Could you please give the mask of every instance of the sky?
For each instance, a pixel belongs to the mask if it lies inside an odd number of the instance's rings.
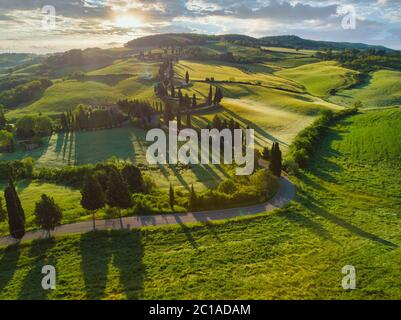
[[[280,35],[294,35],[313,40],[359,42],[401,49],[401,0],[328,0],[324,1],[310,0],[143,0],[0,0],[0,52],[30,52],[37,53],[60,52],[75,48],[99,47],[103,48],[120,46],[133,38],[158,33],[183,32],[214,34],[230,34],[235,33],[258,37]]]

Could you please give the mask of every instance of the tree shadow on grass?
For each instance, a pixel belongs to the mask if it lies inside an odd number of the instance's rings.
[[[99,232],[84,234],[81,239],[82,270],[84,275],[86,295],[88,299],[94,300],[103,299],[107,284],[107,280],[109,265],[111,261],[118,270],[121,285],[128,299],[132,300],[141,298],[143,293],[143,280],[144,266],[142,262],[144,253],[141,241],[141,232],[137,230],[132,231],[123,231]]]
[[[226,113],[230,115],[230,117],[231,117],[244,124],[252,129],[254,129],[256,133],[265,139],[273,142],[277,142],[285,146],[289,145],[283,141],[278,139],[271,135],[254,123],[242,117],[228,109],[224,108],[223,108]]]
[[[361,237],[381,244],[393,248],[398,248],[398,245],[391,242],[380,237],[376,235],[363,230],[358,227],[339,217],[329,212],[325,209],[316,201],[315,201],[309,197],[303,197],[298,195],[304,202],[306,207],[314,213],[341,227],[346,229],[351,233],[355,234]]]
[[[47,265],[50,265],[56,267],[56,260],[52,257],[51,253],[51,249],[55,246],[56,242],[54,238],[50,238],[45,240],[36,240],[32,242],[28,255],[33,261],[29,263],[30,270],[24,280],[20,291],[17,299],[26,299],[43,300],[47,298],[49,291],[42,288],[42,280],[45,275],[46,274],[42,274],[42,268]]]
[[[184,224],[178,214],[174,215],[176,221],[180,226],[181,227],[183,232],[187,238],[188,242],[192,245],[193,248],[197,250],[198,249],[198,245],[196,242],[196,241],[192,235],[191,230],[191,229]]]
[[[128,231],[110,232],[110,249],[113,254],[113,263],[119,270],[120,278],[120,282],[124,290],[128,300],[137,300],[143,298],[143,277],[145,269],[143,262],[144,250],[141,241],[142,236],[141,231],[138,230]]]
[[[13,277],[17,266],[21,251],[19,244],[18,244],[7,247],[3,250],[3,254],[0,260],[0,292],[2,292]]]
[[[111,258],[110,254],[109,237],[107,232],[91,232],[81,236],[80,243],[80,251],[82,259],[81,266],[84,278],[86,294],[86,298],[90,300],[97,300],[102,299],[106,288],[108,267]]]

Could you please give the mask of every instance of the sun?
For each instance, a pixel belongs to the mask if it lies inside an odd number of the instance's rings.
[[[118,16],[113,20],[112,24],[117,27],[126,28],[132,28],[141,26],[142,22],[141,21],[138,17],[131,15],[120,15],[122,16]]]

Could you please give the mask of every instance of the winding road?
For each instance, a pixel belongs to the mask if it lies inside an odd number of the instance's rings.
[[[282,208],[290,202],[294,197],[296,193],[296,188],[287,177],[280,177],[280,189],[274,197],[265,203],[247,207],[221,210],[217,210],[201,212],[168,214],[126,217],[122,218],[123,228],[138,228],[150,226],[154,226],[180,224],[196,222],[204,222],[229,219],[238,217],[254,215],[265,212],[269,212],[279,208]],[[93,230],[93,221],[88,221],[62,225],[56,228],[52,233],[53,236],[60,236],[72,234],[81,234],[89,232]],[[120,219],[110,219],[108,220],[96,220],[96,230],[117,230],[121,229]],[[44,238],[48,235],[42,230],[27,232],[22,241],[34,240]],[[0,245],[8,245],[16,243],[16,240],[11,237],[2,237],[0,240]]]

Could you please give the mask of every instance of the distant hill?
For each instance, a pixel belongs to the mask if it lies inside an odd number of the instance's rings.
[[[259,40],[263,45],[270,46],[286,47],[308,49],[312,50],[327,49],[339,50],[352,49],[357,49],[361,50],[372,49],[392,51],[394,50],[381,46],[374,46],[361,43],[338,42],[322,41],[317,41],[304,39],[297,36],[291,35],[286,35],[282,36],[272,36],[260,38]]]
[[[271,46],[291,48],[298,48],[314,50],[327,49],[339,50],[352,49],[358,49],[362,50],[369,49],[374,49],[392,51],[392,50],[382,46],[375,46],[359,43],[336,42],[322,41],[318,41],[303,39],[297,36],[289,35],[264,37],[259,39],[244,35],[233,34],[223,35],[214,35],[192,34],[187,33],[177,34],[172,33],[168,34],[160,34],[143,37],[132,40],[125,45],[130,48],[140,48],[166,46],[182,46],[201,45],[212,42],[225,41],[241,43],[241,44],[255,46]]]

